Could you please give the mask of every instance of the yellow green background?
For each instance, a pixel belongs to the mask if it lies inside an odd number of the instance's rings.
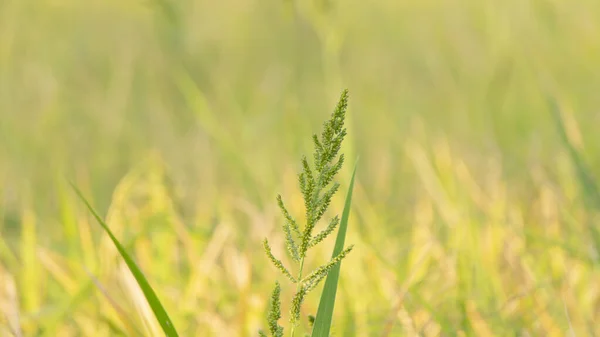
[[[0,336],[20,331],[23,336],[162,336],[135,282],[113,246],[71,190],[67,181],[74,181],[92,201],[147,275],[182,336],[251,336],[265,326],[265,305],[275,280],[282,280],[262,252],[261,240],[268,236],[275,253],[284,258],[281,216],[274,198],[280,192],[296,216],[304,214],[297,182],[301,155],[312,153],[311,136],[330,115],[343,88],[351,94],[344,151],[348,162],[338,178],[343,185],[330,210],[340,214],[353,163],[360,156],[347,242],[356,247],[342,265],[334,323],[334,336],[591,336],[600,334],[600,283],[598,195],[593,182],[600,169],[600,2],[593,0],[424,0],[420,1],[296,0],[89,0],[1,0],[0,13]],[[314,268],[331,256],[332,238],[314,251],[307,262]],[[303,316],[317,312],[318,290],[306,299]],[[285,321],[294,286],[283,283]]]

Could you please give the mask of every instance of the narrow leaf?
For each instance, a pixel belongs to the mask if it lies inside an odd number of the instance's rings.
[[[549,96],[548,100],[551,106],[553,116],[559,132],[561,140],[567,149],[571,160],[575,167],[577,176],[581,187],[583,191],[584,202],[591,207],[600,210],[600,190],[597,185],[591,170],[582,156],[571,142],[568,135],[566,126],[561,115],[561,109],[558,103],[554,97]],[[588,227],[590,231],[590,235],[594,243],[596,250],[600,250],[600,231],[596,225],[593,224]]]
[[[81,200],[82,200],[101,226],[109,236],[135,278],[151,308],[155,316],[167,337],[177,337],[178,335],[174,326],[168,315],[151,286],[139,268],[133,260],[127,253],[124,248],[113,234],[106,223],[102,219],[83,195],[81,191],[71,182],[72,187]]]
[[[337,290],[338,280],[341,266],[341,262],[334,266],[328,273],[322,293],[311,337],[329,337],[333,314]],[[340,254],[344,248],[346,234],[351,202],[357,164],[355,164],[349,187],[347,194],[337,237],[332,256],[333,259]]]

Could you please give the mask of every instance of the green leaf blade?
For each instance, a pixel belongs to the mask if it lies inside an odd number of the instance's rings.
[[[77,187],[72,183],[70,184],[78,196],[84,203],[88,209],[104,230],[108,235],[129,268],[141,289],[157,320],[161,326],[164,332],[167,337],[178,337],[178,334],[172,322],[153,289],[137,265],[129,255],[121,244],[114,235],[107,225],[102,219]]]
[[[341,261],[330,270],[326,278],[313,328],[311,337],[329,337],[330,330],[332,321],[338,282],[341,264]],[[340,254],[344,248],[347,227],[351,204],[352,196],[357,164],[355,164],[350,182],[349,188],[347,193],[344,207],[332,256],[333,258]]]

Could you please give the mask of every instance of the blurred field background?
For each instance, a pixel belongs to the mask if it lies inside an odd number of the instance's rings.
[[[599,199],[593,180],[600,177],[600,75],[600,2],[592,0],[424,0],[420,1],[256,0],[103,0],[1,0],[0,11],[0,336],[158,336],[162,335],[132,277],[108,239],[67,185],[71,179],[89,196],[147,275],[182,336],[252,336],[265,325],[265,303],[278,274],[263,254],[260,242],[267,235],[279,257],[285,256],[275,195],[280,192],[297,216],[304,206],[295,180],[301,155],[312,153],[310,137],[329,116],[343,88],[351,89],[345,168],[339,179],[343,186],[331,209],[340,213],[353,162],[360,159],[347,241],[357,246],[342,266],[334,324],[334,336],[600,336]],[[314,251],[309,264],[316,267],[331,255],[332,240]],[[312,293],[304,304],[305,315],[316,313],[319,292]],[[283,287],[285,321],[293,287]]]

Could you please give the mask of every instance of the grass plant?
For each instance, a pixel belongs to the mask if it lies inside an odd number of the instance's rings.
[[[328,330],[331,323],[333,305],[341,261],[352,251],[353,245],[343,249],[352,190],[349,190],[341,227],[333,256],[328,262],[308,273],[304,272],[305,260],[309,249],[320,243],[335,231],[341,221],[338,215],[331,218],[325,228],[315,234],[314,231],[318,223],[326,213],[333,197],[341,185],[333,180],[344,164],[344,155],[339,153],[344,139],[347,133],[344,124],[348,102],[348,91],[344,90],[336,107],[329,120],[324,123],[321,138],[313,134],[314,151],[312,165],[306,157],[301,158],[302,171],[298,176],[299,185],[303,197],[305,210],[305,222],[303,227],[299,227],[299,222],[290,214],[279,194],[277,198],[278,206],[284,217],[283,228],[285,235],[285,243],[289,256],[297,265],[298,272],[294,274],[278,259],[273,254],[267,239],[263,243],[266,254],[275,267],[290,281],[296,285],[296,291],[291,302],[290,310],[291,336],[293,337],[300,320],[302,306],[307,294],[332,272],[336,274],[324,292],[316,318],[317,333],[313,332],[313,336],[329,336]],[[280,284],[276,283],[275,288],[271,296],[268,318],[269,331],[272,337],[282,337],[285,329],[277,323],[281,317],[280,306]],[[353,186],[354,176],[351,181],[350,188]],[[261,331],[260,336],[268,336]]]

